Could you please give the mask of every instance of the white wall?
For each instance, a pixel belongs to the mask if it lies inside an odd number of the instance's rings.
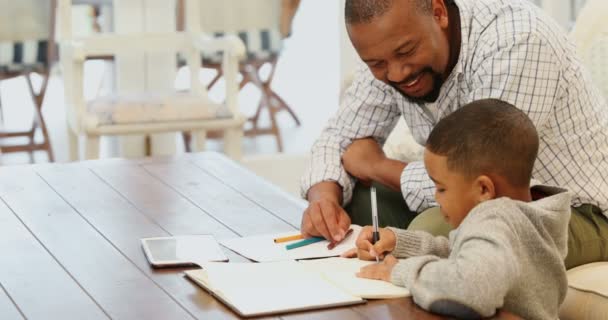
[[[340,87],[348,77],[351,77],[358,62],[359,58],[351,43],[346,30],[344,16],[344,10],[345,0],[340,0],[339,17],[340,39]]]

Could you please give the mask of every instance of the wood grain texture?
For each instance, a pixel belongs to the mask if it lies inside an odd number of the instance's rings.
[[[0,196],[47,249],[63,266],[70,274],[111,318],[179,319],[192,319],[191,315],[120,252],[98,231],[101,226],[96,226],[73,208],[30,168],[4,168],[0,172]],[[114,223],[114,228],[121,230],[125,229],[120,220]],[[80,185],[78,189],[84,193],[88,190]]]
[[[23,314],[21,314],[17,307],[11,299],[4,290],[0,283],[0,317],[3,319],[25,319]]]
[[[142,166],[153,175],[168,184],[183,196],[189,199],[202,210],[215,217],[222,223],[240,236],[248,236],[262,234],[296,230],[297,229],[272,214],[233,189],[191,163],[177,165],[167,164],[152,164]]]
[[[126,175],[130,179],[117,181],[118,189],[130,188],[131,192],[122,194],[90,169],[76,165],[67,165],[60,168],[38,170],[39,175],[95,228],[109,242],[137,268],[191,315],[196,318],[230,319],[234,317],[232,313],[214,299],[176,274],[177,269],[157,270],[150,267],[140,246],[140,239],[146,237],[209,233],[212,229],[201,220],[188,220],[195,217],[205,217],[205,213],[198,210],[197,215],[193,212],[188,216],[175,215],[175,211],[158,211],[152,212],[159,223],[145,213],[150,213],[151,204],[144,207],[145,211],[140,210],[135,204],[140,202],[150,189],[145,183],[157,181],[144,170],[132,170],[136,175]],[[167,221],[181,221],[181,225],[190,225],[189,232],[181,233],[185,230],[169,225],[173,230],[169,230],[162,224]],[[162,208],[167,207],[173,202],[161,197],[153,196],[147,199]],[[221,225],[211,226],[224,235],[231,233],[228,229],[219,229]],[[170,200],[176,200],[181,203],[188,203],[185,199],[175,197]],[[112,165],[111,170],[118,172],[125,172]],[[232,260],[241,259],[239,255],[232,255]],[[86,192],[82,191],[81,185],[86,185]],[[139,167],[126,167],[127,171]],[[121,181],[129,185],[122,185]]]
[[[0,168],[0,251],[6,254],[0,255],[0,318],[17,319],[238,319],[237,315],[182,275],[186,268],[154,269],[149,266],[140,245],[141,237],[193,234],[213,234],[219,239],[296,230],[305,203],[284,192],[219,154],[202,153],[173,157],[160,157],[132,160],[112,159],[70,164],[55,164]],[[444,319],[428,313],[416,306],[411,299],[369,301],[366,305],[287,314],[262,319],[374,319],[389,318],[412,319]],[[231,261],[249,261],[235,253],[224,249]]]
[[[6,299],[2,298],[0,304],[0,314],[2,319],[16,319],[23,317],[13,303],[17,304],[23,315],[29,319],[107,319],[108,317],[89,295],[71,276],[63,267],[29,231],[6,205],[0,201],[0,234],[2,238],[0,242],[0,280]],[[60,292],[61,299],[57,299]],[[4,181],[1,185],[5,185]]]
[[[204,153],[192,160],[195,165],[212,175],[220,179],[236,191],[265,209],[280,219],[299,230],[303,212],[307,205],[304,200],[296,198],[284,191],[259,177],[230,159],[222,160],[222,156],[216,153]]]

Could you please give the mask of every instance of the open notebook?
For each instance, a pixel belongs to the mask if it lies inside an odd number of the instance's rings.
[[[366,298],[394,298],[410,296],[409,290],[383,281],[358,278],[355,274],[361,267],[374,262],[342,258],[329,258],[316,260],[298,261],[286,261],[263,263],[204,263],[203,269],[187,271],[186,275],[240,315],[247,317],[348,305],[364,303]]]
[[[222,240],[220,242],[222,245],[243,256],[254,261],[260,262],[281,261],[331,257],[338,256],[348,250],[356,247],[355,243],[362,227],[358,225],[351,225],[350,228],[354,231],[332,249],[327,248],[329,241],[325,240],[298,248],[290,250],[286,250],[286,245],[300,240],[294,240],[293,242],[281,243],[275,243],[273,239],[292,235],[299,234],[299,231],[285,232],[276,234],[262,235]]]

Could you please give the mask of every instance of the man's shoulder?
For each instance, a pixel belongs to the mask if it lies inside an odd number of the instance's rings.
[[[504,31],[513,30],[529,31],[533,29],[535,23],[536,13],[532,6],[526,4],[522,4],[517,1],[495,0],[481,0],[477,1],[465,1],[469,4],[462,11],[462,18],[467,19],[470,23],[471,31],[474,33],[487,34],[500,31],[499,28],[504,28]]]
[[[461,19],[466,19],[466,22],[469,27],[469,35],[477,41],[482,40],[486,43],[497,42],[498,45],[518,42],[524,39],[553,38],[557,29],[559,30],[558,25],[545,14],[537,7],[528,0],[460,0],[463,2]]]

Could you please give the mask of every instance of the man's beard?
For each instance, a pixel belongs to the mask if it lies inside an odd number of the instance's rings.
[[[416,104],[420,104],[431,103],[436,101],[439,95],[442,83],[442,74],[435,72],[431,67],[427,67],[413,77],[411,77],[399,83],[393,82],[388,83],[394,88],[405,98],[409,101]],[[401,90],[399,86],[401,84],[411,82],[412,79],[424,74],[425,72],[431,75],[433,81],[432,86],[433,86],[431,91],[425,95],[421,97],[413,97],[408,95]]]

